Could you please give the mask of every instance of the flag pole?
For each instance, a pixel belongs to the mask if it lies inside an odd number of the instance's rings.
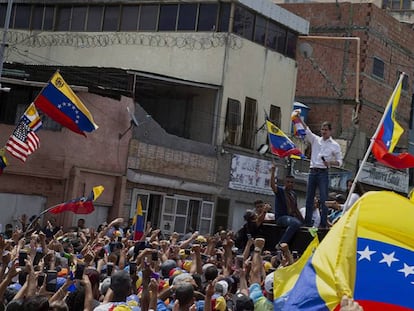
[[[352,184],[346,200],[344,204],[344,208],[347,208],[351,195],[355,189],[356,185],[357,182],[362,172],[363,167],[367,160],[370,154],[381,127],[389,110],[390,109],[397,91],[398,86],[402,83],[403,79],[406,74],[402,72],[391,96],[385,108],[384,112],[375,132],[374,133],[370,141],[370,144],[360,165]]]

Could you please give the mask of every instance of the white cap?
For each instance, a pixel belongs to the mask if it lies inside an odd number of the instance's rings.
[[[265,281],[264,287],[265,287],[266,292],[271,293],[273,292],[274,275],[274,272],[272,272],[266,276]]]

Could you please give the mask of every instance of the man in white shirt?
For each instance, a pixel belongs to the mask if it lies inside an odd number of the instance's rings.
[[[307,187],[306,200],[306,209],[305,226],[312,227],[312,217],[314,204],[314,200],[317,187],[319,190],[321,219],[320,228],[328,228],[327,218],[328,209],[325,203],[328,197],[329,175],[329,168],[332,166],[342,166],[342,153],[339,145],[331,136],[332,127],[330,123],[326,121],[321,124],[321,137],[315,134],[302,122],[306,130],[306,139],[311,145],[311,154],[310,169]]]

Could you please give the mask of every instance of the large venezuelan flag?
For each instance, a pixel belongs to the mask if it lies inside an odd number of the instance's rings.
[[[372,148],[372,152],[377,160],[378,161],[390,167],[397,169],[402,169],[414,167],[414,156],[406,152],[397,154],[393,153],[395,147],[404,131],[395,118],[395,114],[399,103],[402,86],[402,77],[401,77],[388,103],[387,107],[390,106],[386,113],[384,120],[381,126]]]
[[[302,153],[288,137],[278,127],[268,120],[265,121],[267,126],[269,141],[270,145],[272,154],[276,155],[282,158],[294,155],[294,156],[305,157]]]
[[[332,227],[302,271],[282,310],[338,310],[342,295],[353,297],[366,310],[414,310],[414,300],[412,296],[414,286],[414,227],[411,222],[414,217],[414,204],[406,198],[394,193],[393,192],[370,192],[361,197],[345,215]]]
[[[56,72],[51,79],[47,86],[43,89],[34,102],[35,106],[41,110],[52,119],[71,130],[82,135],[86,136],[84,132],[90,132],[98,128],[93,119],[92,115],[73,91],[60,74]]]

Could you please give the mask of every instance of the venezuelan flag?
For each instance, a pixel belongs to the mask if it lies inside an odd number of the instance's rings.
[[[138,198],[136,206],[136,215],[134,216],[133,223],[133,229],[134,233],[133,238],[134,241],[138,241],[142,238],[144,231],[144,220],[142,208],[142,203],[140,198]]]
[[[297,261],[291,265],[285,267],[279,268],[274,272],[274,284],[273,288],[274,306],[275,311],[279,310],[283,310],[284,305],[288,298],[290,293],[303,269],[309,259],[313,254],[319,243],[318,235],[316,233],[315,236],[308,246],[305,251]]]
[[[395,147],[404,131],[395,118],[395,114],[399,103],[402,86],[402,75],[391,97],[387,106],[390,106],[387,111],[372,148],[372,152],[377,160],[378,161],[390,167],[397,169],[402,169],[414,167],[414,156],[408,153],[401,153],[397,154],[393,153]]]
[[[53,207],[49,210],[52,214],[56,214],[61,213],[66,211],[70,211],[76,214],[88,214],[92,213],[95,209],[93,203],[101,194],[104,190],[104,186],[95,186],[88,197],[82,197],[71,200],[60,204]]]
[[[282,158],[293,155],[304,157],[302,153],[288,137],[278,127],[268,120],[265,121],[267,126],[269,141],[270,145],[272,154],[276,155]]]
[[[341,219],[335,224],[308,261],[299,277],[282,310],[338,310],[342,295],[353,297],[366,310],[390,310],[402,311],[414,309],[414,301],[412,297],[414,282],[414,228],[412,221],[414,214],[414,204],[406,198],[394,193],[385,191],[381,192],[370,192],[361,197]]]
[[[52,119],[71,130],[82,135],[86,136],[84,132],[91,132],[99,127],[95,123],[91,114],[81,101],[76,95],[60,74],[56,72],[51,79],[47,86],[43,89],[34,102],[35,106],[41,110]]]
[[[292,112],[291,118],[293,125],[294,135],[298,137],[302,138],[306,136],[306,131],[300,119],[301,118],[300,116],[301,110],[299,109],[297,109]]]

